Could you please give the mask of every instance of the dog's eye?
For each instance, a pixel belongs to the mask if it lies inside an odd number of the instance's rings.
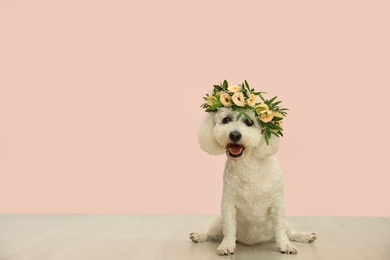
[[[253,124],[253,120],[249,121],[248,119],[245,119],[244,123],[248,126],[252,126]]]
[[[231,121],[229,117],[225,117],[222,121],[223,124],[226,124],[230,122]]]

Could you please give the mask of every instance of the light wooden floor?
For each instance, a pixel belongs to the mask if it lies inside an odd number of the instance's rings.
[[[390,218],[313,217],[287,217],[290,224],[296,229],[316,232],[318,240],[311,244],[294,243],[298,249],[298,255],[283,255],[278,252],[274,243],[266,243],[253,246],[238,244],[236,253],[232,256],[217,256],[216,251],[218,243],[214,242],[195,244],[189,240],[189,233],[206,227],[216,217],[212,215],[14,215],[2,214],[0,218],[0,259],[101,259],[135,259],[139,260],[150,259],[199,259],[203,260],[212,259],[242,259],[246,260],[257,259],[325,259],[329,260],[338,259],[390,259]]]

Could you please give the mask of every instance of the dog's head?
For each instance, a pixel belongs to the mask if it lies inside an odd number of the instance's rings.
[[[279,144],[279,138],[275,137],[270,138],[268,146],[262,133],[262,128],[257,120],[254,112],[247,114],[251,119],[251,123],[245,116],[241,116],[237,122],[236,117],[239,112],[226,108],[220,108],[215,112],[209,113],[201,124],[199,131],[198,140],[201,148],[209,154],[216,155],[226,153],[229,158],[234,159],[239,159],[246,156],[251,155],[262,158],[272,155],[278,150]]]

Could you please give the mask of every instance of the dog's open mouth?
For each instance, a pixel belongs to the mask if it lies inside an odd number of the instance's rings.
[[[239,144],[232,144],[234,143],[227,145],[227,149],[230,157],[237,158],[241,156],[242,156],[243,152],[244,152],[245,148],[243,145]]]

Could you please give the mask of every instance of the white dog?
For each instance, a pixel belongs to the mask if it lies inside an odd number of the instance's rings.
[[[261,127],[253,112],[247,114],[251,117],[252,123],[243,116],[236,122],[236,117],[238,113],[228,108],[220,108],[216,112],[208,113],[200,128],[198,139],[201,148],[208,153],[214,155],[226,153],[228,158],[225,166],[223,191],[221,207],[221,214],[209,228],[207,233],[190,233],[190,239],[195,242],[203,242],[211,240],[222,241],[216,252],[221,255],[233,254],[236,247],[236,241],[249,245],[267,241],[275,241],[281,253],[296,254],[297,250],[289,240],[310,243],[316,239],[315,233],[305,232],[298,232],[290,229],[285,220],[284,211],[284,183],[278,163],[274,156],[279,146],[279,138],[274,136],[269,141],[269,145],[266,144]]]

